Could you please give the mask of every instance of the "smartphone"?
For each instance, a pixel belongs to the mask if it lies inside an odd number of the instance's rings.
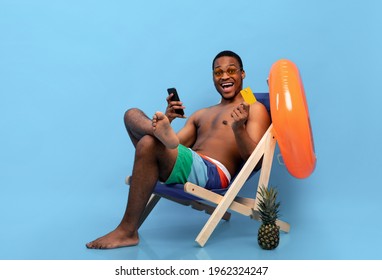
[[[168,88],[167,90],[169,95],[172,94],[174,95],[171,97],[171,101],[180,101],[179,96],[176,89],[174,88]],[[176,108],[175,113],[182,115],[184,115],[184,110],[182,109],[177,109]]]

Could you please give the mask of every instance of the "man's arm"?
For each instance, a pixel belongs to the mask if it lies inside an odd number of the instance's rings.
[[[241,156],[243,160],[247,160],[261,139],[271,123],[269,114],[264,105],[259,102],[257,102],[252,105],[244,104],[243,108],[239,111],[238,109],[233,112],[234,122],[232,126],[238,148]]]
[[[197,122],[198,116],[201,112],[201,110],[200,110],[190,116],[187,120],[184,126],[177,134],[180,144],[181,144],[187,147],[192,147],[196,141],[197,137]]]

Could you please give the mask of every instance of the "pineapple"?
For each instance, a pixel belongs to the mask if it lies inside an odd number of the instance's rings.
[[[270,250],[274,249],[278,246],[280,236],[279,227],[275,224],[278,217],[280,202],[276,202],[277,194],[278,194],[277,190],[271,187],[268,190],[265,186],[261,186],[258,192],[260,197],[259,198],[258,208],[262,224],[259,229],[258,234],[258,242],[259,246],[263,249]]]

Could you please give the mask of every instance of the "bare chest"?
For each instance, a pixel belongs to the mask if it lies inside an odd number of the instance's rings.
[[[231,141],[231,139],[234,139],[234,136],[231,125],[233,120],[231,116],[231,110],[227,111],[228,110],[211,110],[205,112],[199,119],[197,128],[198,138],[206,140],[207,139],[212,139],[224,141]]]

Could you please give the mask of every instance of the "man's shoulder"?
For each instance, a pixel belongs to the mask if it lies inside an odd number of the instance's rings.
[[[268,111],[267,110],[266,106],[262,103],[258,101],[256,102],[252,104],[251,103],[251,108],[253,108],[253,110],[264,112]]]
[[[249,122],[256,122],[260,120],[263,120],[269,122],[270,120],[270,113],[267,109],[265,105],[260,102],[256,102],[253,104],[251,104]]]
[[[218,104],[216,105],[214,105],[207,107],[202,108],[194,112],[190,117],[194,122],[202,122],[207,119],[209,119],[217,114],[220,109],[219,108]]]

